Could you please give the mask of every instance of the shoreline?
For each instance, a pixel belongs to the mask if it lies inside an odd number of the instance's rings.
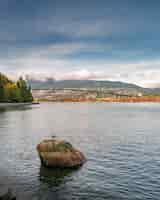
[[[137,96],[129,97],[122,97],[118,96],[120,97],[114,97],[98,98],[72,98],[56,99],[38,99],[38,102],[50,102],[68,103],[100,103],[160,103],[160,96],[149,96],[135,97]]]
[[[39,104],[39,102],[27,102],[25,103],[0,103],[0,108],[11,107],[16,107],[23,106],[27,106]]]
[[[134,97],[136,96],[130,97],[122,97],[118,96],[120,97],[113,97],[99,98],[93,99],[95,98],[74,98],[56,99],[36,99],[39,100],[34,102],[10,103],[0,103],[0,108],[12,107],[27,106],[34,105],[38,105],[42,102],[43,103],[47,102],[50,103],[160,103],[160,96],[150,96]]]

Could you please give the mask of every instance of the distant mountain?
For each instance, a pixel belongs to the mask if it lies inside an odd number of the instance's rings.
[[[33,89],[47,89],[54,88],[55,82],[53,79],[48,79],[44,81],[31,79],[30,80],[28,77],[27,82],[31,87]]]
[[[123,82],[115,81],[105,81],[87,80],[64,80],[58,81],[51,79],[49,79],[45,81],[36,80],[28,79],[27,81],[30,86],[31,84],[32,89],[48,89],[52,88],[54,89],[59,88],[57,89],[68,88],[86,88],[91,89],[102,88],[119,89],[117,88],[121,89],[123,88],[130,89],[142,89],[141,87],[134,84],[127,83]]]

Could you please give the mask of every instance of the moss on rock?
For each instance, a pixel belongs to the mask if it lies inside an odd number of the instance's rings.
[[[38,151],[41,162],[44,166],[51,167],[75,167],[83,164],[85,161],[86,160],[83,154],[78,150],[73,147],[70,143],[63,140],[60,140],[52,139],[50,140],[45,140],[40,143],[37,147],[37,151]]]

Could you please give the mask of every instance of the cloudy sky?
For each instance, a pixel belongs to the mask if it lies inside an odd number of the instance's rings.
[[[7,74],[12,77],[16,77],[22,74],[28,74],[34,78],[53,77],[57,79],[85,79],[108,80],[117,80],[135,83],[144,86],[153,86],[160,82],[160,0],[63,0],[0,0],[0,71]]]

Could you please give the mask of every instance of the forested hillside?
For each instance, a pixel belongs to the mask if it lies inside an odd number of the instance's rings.
[[[33,80],[28,78],[27,81],[32,87],[34,89],[42,89],[59,88],[86,88],[90,89],[101,88],[114,88],[112,89],[119,88],[124,88],[128,89],[129,88],[138,89],[142,89],[142,88],[134,84],[127,83],[123,82],[115,81],[110,81],[104,80],[106,81],[88,80],[63,80],[57,81],[52,79],[48,79],[45,81],[37,80]]]
[[[33,100],[33,99],[30,86],[27,85],[25,79],[24,81],[22,77],[16,82],[14,82],[10,80],[4,75],[1,72],[0,75],[0,102],[32,102]]]

